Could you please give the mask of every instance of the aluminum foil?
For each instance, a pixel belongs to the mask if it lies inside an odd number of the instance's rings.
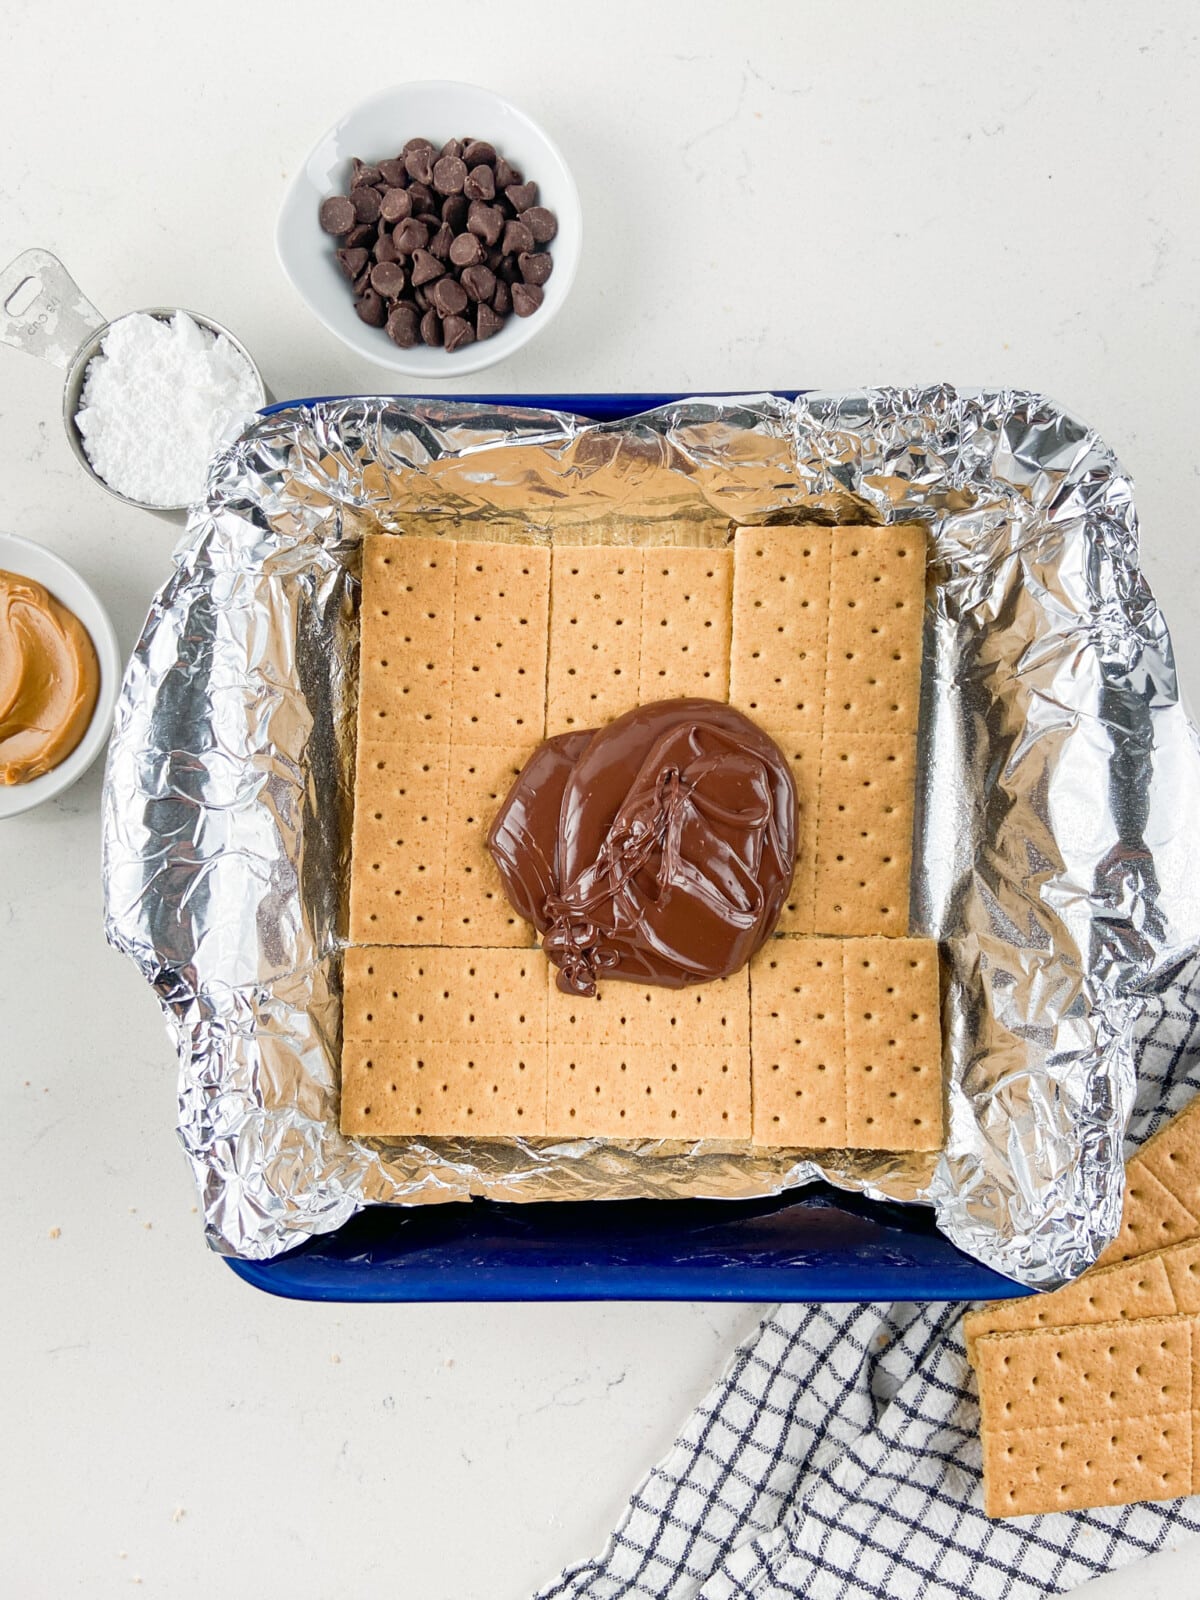
[[[932,1205],[947,1236],[991,1267],[1031,1285],[1051,1286],[1084,1270],[1118,1229],[1123,1135],[1135,1085],[1130,1040],[1142,1004],[1200,942],[1200,744],[1181,706],[1168,631],[1138,567],[1136,515],[1129,480],[1094,432],[1037,394],[939,389],[688,401],[607,426],[546,412],[400,399],[335,400],[263,418],[221,454],[132,658],[119,702],[104,791],[104,851],[108,939],[135,960],[160,997],[180,1054],[179,1131],[200,1185],[208,1239],[216,1250],[263,1258],[334,1228],[368,1202],[769,1195],[823,1177],[880,1197]],[[447,1140],[391,1143],[343,1138],[337,1127],[340,992],[356,693],[358,556],[363,531],[379,527],[541,541],[565,526],[585,541],[723,543],[731,523],[800,505],[813,520],[923,519],[931,546],[913,880],[913,930],[939,939],[943,956],[948,1139],[940,1156],[752,1150],[748,1147]]]

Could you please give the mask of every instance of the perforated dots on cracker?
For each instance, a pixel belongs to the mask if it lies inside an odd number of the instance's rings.
[[[450,701],[453,679],[454,600],[457,546],[451,541],[371,535],[364,541],[360,630],[359,739],[423,740],[447,742],[450,730]]]
[[[938,962],[935,943],[918,939],[782,938],[769,941],[751,962],[751,1029],[755,1143],[817,1148],[839,1147],[924,1150],[941,1145],[943,1121]]]
[[[976,1357],[980,1397],[986,1510],[994,1518],[1170,1498],[1193,1492],[1195,1473],[1193,1443],[1196,1426],[1196,1320],[1178,1316],[988,1335],[977,1340]]]
[[[694,695],[723,702],[728,699],[731,616],[732,553],[728,550],[664,547],[644,551],[640,650],[640,699],[642,703]]]
[[[551,1136],[671,1139],[745,1139],[750,1130],[749,996],[746,970],[727,979],[680,990],[618,982],[600,985],[594,997],[570,996],[550,987],[548,1016],[550,1041],[547,1128]]]
[[[488,745],[504,750],[534,746],[544,735],[550,555],[545,547],[476,543],[460,545],[456,569],[453,652],[452,735],[455,744]]]
[[[822,931],[850,936],[878,934],[900,936],[908,931],[915,771],[913,740],[890,732],[850,735],[826,729],[822,748],[817,816],[814,825],[814,925]]]
[[[801,527],[739,528],[735,534],[730,679],[730,701],[750,714],[774,738],[785,732],[819,731],[824,703],[832,546],[829,529]]]
[[[846,1073],[847,1143],[852,1147],[921,1150],[938,1149],[942,1142],[942,1090],[939,969],[936,945],[930,940],[903,938],[847,940],[843,943]]]
[[[555,546],[552,552],[547,724],[550,734],[601,725],[637,705],[640,698],[640,643],[644,552],[640,549],[597,546]]]
[[[515,912],[504,890],[495,863],[487,847],[487,833],[498,810],[530,752],[456,743],[452,748],[453,780],[448,786],[445,816],[445,889],[442,940],[448,945],[508,947],[533,945],[535,937],[531,924]]]
[[[842,941],[822,938],[786,939],[769,940],[751,964],[754,1143],[817,1148],[840,1148],[846,1145],[846,1065]]]
[[[443,935],[448,753],[436,747],[362,740],[358,747],[350,890],[350,938],[375,943],[439,943]]]
[[[530,952],[513,950],[389,949],[366,948],[347,951],[344,973],[341,1125],[345,1132],[379,1137],[420,1135],[537,1136],[545,1130],[546,1056],[546,977],[544,967]]]

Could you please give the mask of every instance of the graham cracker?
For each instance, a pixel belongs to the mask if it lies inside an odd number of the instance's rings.
[[[361,739],[358,745],[349,914],[350,939],[360,942],[435,944],[442,942],[445,880],[448,747]]]
[[[1118,1236],[1098,1260],[1097,1267],[1141,1255],[1166,1245],[1200,1238],[1200,1096],[1196,1097],[1137,1151],[1127,1163],[1125,1197],[1122,1225]]]
[[[1169,1246],[1138,1258],[1089,1271],[1057,1291],[995,1303],[969,1313],[962,1319],[968,1357],[974,1365],[977,1340],[990,1334],[1053,1327],[1079,1326],[1116,1320],[1133,1320],[1178,1314],[1200,1314],[1200,1240]]]
[[[485,841],[490,824],[532,749],[505,750],[488,746],[453,745],[454,779],[448,786],[444,817],[445,839],[445,884],[441,942],[447,945],[502,947],[532,947],[536,941],[535,928],[513,909]]]
[[[796,781],[801,820],[796,874],[778,931],[844,935],[905,934],[908,927],[916,741],[919,713],[926,547],[924,529],[915,523],[881,526],[739,528],[735,536],[730,701],[753,716],[788,754]]]
[[[728,699],[731,626],[732,551],[679,547],[664,547],[643,552],[642,608],[639,656],[639,702],[646,703],[675,697],[696,696],[723,702]]]
[[[457,545],[451,541],[372,535],[363,540],[360,645],[359,740],[425,741],[448,744],[453,670],[454,592]]]
[[[486,846],[487,827],[524,758],[544,738],[549,552],[540,547],[373,534],[364,540],[359,725],[350,897],[350,938],[378,944],[530,945],[533,931],[510,909]]]
[[[1048,1295],[991,1304],[969,1314],[964,1322],[969,1354],[976,1340],[993,1331],[1086,1320],[1092,1297],[1103,1307],[1125,1295],[1126,1310],[1115,1309],[1114,1315],[1134,1315],[1131,1306],[1163,1302],[1163,1310],[1190,1311],[1193,1276],[1200,1284],[1200,1099],[1199,1095],[1135,1152],[1126,1164],[1124,1213],[1120,1234],[1091,1269],[1073,1283]],[[1161,1268],[1169,1277],[1165,1287],[1158,1275]],[[1130,1262],[1132,1270],[1125,1274],[1117,1269]],[[1143,1295],[1159,1295],[1159,1301],[1142,1300]],[[1168,1294],[1174,1297],[1171,1305],[1164,1304]]]
[[[364,947],[347,949],[344,968],[341,1127],[344,1133],[377,1137],[434,1136],[539,1136],[545,1133],[546,1071],[546,962],[529,952],[517,950]]]
[[[1198,1320],[1192,1315],[985,1335],[977,1344],[986,1511],[995,1518],[1171,1498],[1195,1492],[1196,1468]]]
[[[751,1129],[749,1007],[749,982],[745,969],[729,979],[679,990],[615,981],[600,985],[594,997],[567,996],[552,985],[549,992],[549,1075],[546,1130],[553,1137],[609,1137],[625,1139],[747,1139]]]
[[[936,944],[922,939],[781,938],[770,939],[750,964],[754,1142],[812,1148],[935,1149],[941,1146],[943,1121],[939,980]]]
[[[598,546],[554,546],[551,562],[549,657],[547,688],[547,723],[552,733],[602,725],[640,703],[640,643],[644,552],[637,548]]]
[[[457,546],[453,650],[452,743],[474,746],[488,745],[505,751],[532,750],[545,736],[549,551],[543,547],[463,542]]]
[[[551,733],[603,724],[644,702],[696,695],[721,702],[728,701],[732,556],[730,551],[668,546],[652,548],[556,545],[552,554],[547,724]]]

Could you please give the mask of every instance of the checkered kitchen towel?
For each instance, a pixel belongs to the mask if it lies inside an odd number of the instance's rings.
[[[571,1569],[541,1591],[537,1600],[884,1600],[1025,1600],[1061,1593],[1176,1541],[1200,1534],[1200,1498],[993,1522],[984,1515],[977,1400],[961,1334],[962,1305],[830,1304],[773,1307],[687,1423],[673,1449],[635,1493],[601,1557]],[[1200,1089],[1200,963],[1191,963],[1143,1021],[1139,1049],[1139,1091],[1130,1144],[1140,1143]]]

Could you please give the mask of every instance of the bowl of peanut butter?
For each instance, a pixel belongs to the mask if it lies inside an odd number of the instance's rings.
[[[27,539],[0,532],[0,820],[28,810],[62,793],[86,771],[107,742],[121,675],[121,658],[114,630],[102,605],[86,581],[60,557]]]

